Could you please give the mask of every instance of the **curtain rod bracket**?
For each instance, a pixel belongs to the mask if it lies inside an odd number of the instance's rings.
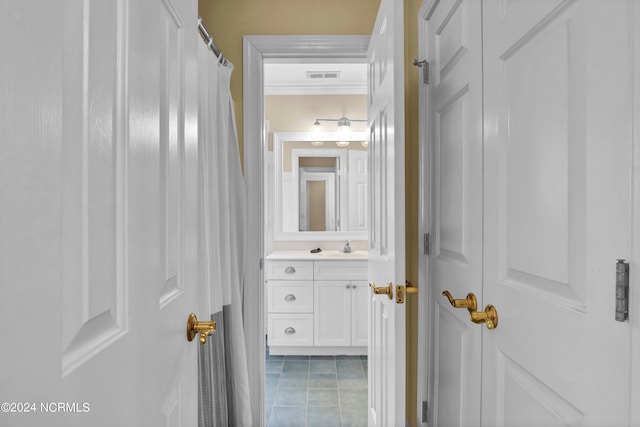
[[[202,37],[207,44],[208,48],[212,50],[222,65],[226,65],[225,66],[229,64],[228,60],[224,56],[221,51],[216,45],[213,38],[207,30],[202,22],[202,19],[199,15],[198,20],[198,28]]]

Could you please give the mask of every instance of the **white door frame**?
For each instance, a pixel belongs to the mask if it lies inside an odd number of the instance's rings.
[[[426,421],[422,416],[428,414],[433,397],[429,395],[429,368],[431,361],[431,356],[428,344],[429,340],[429,314],[428,306],[430,290],[428,264],[428,258],[425,252],[425,241],[420,238],[418,252],[419,256],[418,273],[419,282],[423,291],[418,294],[418,344],[417,419],[419,424],[425,425]],[[430,177],[429,163],[431,156],[428,135],[428,106],[429,86],[422,83],[422,70],[420,69],[417,73],[419,90],[418,109],[419,135],[419,199],[418,226],[419,236],[423,236],[430,231],[429,221]],[[428,46],[423,42],[427,36],[427,26],[428,14],[435,0],[424,0],[418,12],[418,47],[419,61],[428,58]],[[427,402],[427,414],[423,414],[422,402]]]
[[[267,136],[264,131],[264,62],[271,60],[287,61],[292,63],[349,61],[366,62],[369,36],[245,36],[243,42],[243,130],[244,152],[244,175],[246,186],[247,208],[247,234],[251,240],[246,247],[245,262],[244,322],[252,415],[255,425],[264,425],[264,387],[265,365],[264,312],[263,239],[264,210],[263,177],[263,155],[267,141]]]
[[[633,224],[640,224],[640,72],[640,30],[632,23],[640,21],[640,4],[631,0],[630,4],[631,40],[631,67],[633,71],[633,96],[632,100],[633,104],[632,131],[633,138],[632,193]],[[640,274],[636,273],[640,270],[640,227],[634,227],[631,237],[630,284],[631,294],[630,292],[629,317],[632,326],[631,357],[632,362],[631,371],[631,402],[637,402],[640,397],[640,364],[637,360],[640,353]],[[634,425],[640,425],[640,405],[631,405],[630,422]]]

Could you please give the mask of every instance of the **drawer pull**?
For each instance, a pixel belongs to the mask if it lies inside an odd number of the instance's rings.
[[[285,273],[289,274],[293,274],[297,271],[296,270],[294,267],[290,266],[285,269]]]
[[[284,331],[285,334],[290,335],[297,333],[293,327],[287,327]]]
[[[286,301],[291,302],[296,300],[296,299],[295,295],[291,294],[289,294],[284,297],[285,302]]]

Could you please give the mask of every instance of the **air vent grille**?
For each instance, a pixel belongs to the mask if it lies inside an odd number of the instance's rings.
[[[339,78],[340,74],[340,71],[308,71],[307,70],[306,75],[308,79],[335,79]]]

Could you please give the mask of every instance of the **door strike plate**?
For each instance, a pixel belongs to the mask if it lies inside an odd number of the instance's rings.
[[[403,304],[405,300],[406,293],[413,294],[417,294],[418,290],[410,281],[406,281],[406,285],[396,285],[396,304]]]

